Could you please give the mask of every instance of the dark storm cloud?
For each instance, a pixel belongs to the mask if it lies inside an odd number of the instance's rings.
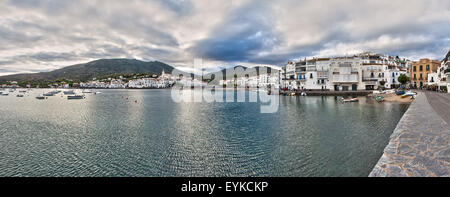
[[[271,50],[277,42],[281,42],[281,40],[274,30],[273,27],[273,19],[270,15],[269,8],[262,1],[257,4],[248,4],[232,11],[227,19],[212,32],[209,37],[196,43],[194,47],[190,49],[196,55],[200,57],[224,61],[252,61],[252,59],[258,52],[266,50]]]

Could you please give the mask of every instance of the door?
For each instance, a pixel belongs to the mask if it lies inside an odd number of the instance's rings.
[[[335,91],[339,91],[339,86],[338,85],[334,85],[334,89]]]
[[[357,91],[357,86],[358,85],[354,84],[352,86],[352,91]]]

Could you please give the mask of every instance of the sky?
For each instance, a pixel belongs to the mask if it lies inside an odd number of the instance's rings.
[[[147,61],[158,60],[179,68],[193,67],[194,58],[201,58],[205,67],[212,68],[234,65],[272,65],[283,66],[287,61],[309,57],[324,57],[353,54],[369,51],[404,57],[414,60],[422,58],[443,59],[450,47],[450,0],[444,0],[258,0],[67,0],[0,0],[0,75],[49,71],[71,65],[104,58],[132,58]]]

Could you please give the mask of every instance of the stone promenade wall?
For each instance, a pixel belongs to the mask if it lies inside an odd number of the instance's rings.
[[[424,93],[419,92],[415,100],[411,105],[398,124],[390,138],[390,142],[384,150],[384,153],[368,177],[423,177],[444,176],[448,177],[450,173],[450,127],[433,109],[430,105]]]

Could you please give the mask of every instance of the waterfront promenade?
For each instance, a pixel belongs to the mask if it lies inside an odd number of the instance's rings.
[[[439,115],[448,123],[446,124],[450,124],[450,94],[440,93],[428,91],[427,90],[426,95],[427,99],[435,111]]]
[[[398,124],[390,138],[390,141],[386,147],[382,156],[372,171],[369,175],[371,177],[404,177],[408,176],[417,177],[450,176],[450,126],[447,121],[450,108],[450,96],[429,92],[419,92],[415,100],[411,105]]]

